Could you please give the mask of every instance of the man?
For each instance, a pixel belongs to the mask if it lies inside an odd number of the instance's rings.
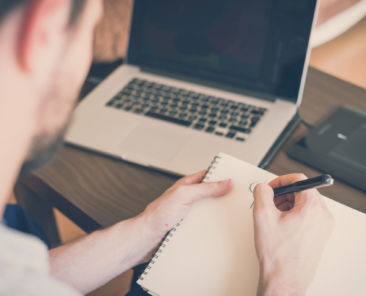
[[[101,15],[101,2],[97,0],[90,1],[74,0],[2,0],[0,6],[0,82],[2,94],[0,100],[0,133],[2,140],[0,151],[0,213],[4,212],[7,197],[13,186],[19,173],[28,171],[47,161],[60,143],[80,88],[86,75],[90,63],[93,29]],[[87,293],[102,285],[121,273],[146,260],[156,248],[169,229],[185,216],[195,201],[209,196],[218,198],[228,192],[233,185],[231,180],[204,184],[199,184],[205,171],[183,178],[152,203],[138,216],[92,234],[72,243],[47,251],[45,246],[40,240],[13,230],[5,225],[0,225],[0,295],[78,295]],[[312,278],[318,260],[332,225],[330,216],[317,192],[312,190],[291,196],[285,196],[277,202],[277,207],[285,212],[281,213],[273,202],[273,191],[267,184],[256,187],[254,214],[257,250],[261,267],[259,295],[303,295]],[[274,186],[295,181],[302,177],[298,175],[288,175],[275,180],[269,185]],[[304,247],[309,241],[312,248]]]

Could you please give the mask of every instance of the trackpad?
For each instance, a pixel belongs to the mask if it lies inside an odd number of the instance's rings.
[[[148,123],[142,123],[131,131],[129,135],[125,138],[121,144],[122,152],[122,156],[128,159],[147,162],[151,161],[168,162],[172,161],[174,158],[189,140],[189,136],[188,132],[183,131],[176,127],[168,125],[162,127],[162,124]]]

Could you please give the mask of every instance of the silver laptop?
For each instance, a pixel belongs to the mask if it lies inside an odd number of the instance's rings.
[[[295,116],[301,101],[308,64],[310,34],[313,23],[316,0],[300,1],[250,0],[246,1],[238,0],[169,0],[135,0],[134,5],[127,61],[117,69],[77,106],[72,125],[65,138],[69,143],[100,152],[131,162],[182,175],[198,171],[207,167],[214,155],[223,151],[258,166],[280,135]]]

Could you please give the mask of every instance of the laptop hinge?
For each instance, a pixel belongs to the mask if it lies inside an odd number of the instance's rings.
[[[205,86],[235,93],[264,100],[274,102],[278,98],[275,96],[266,94],[252,91],[238,87],[227,85],[227,84],[214,81],[207,80],[203,78],[199,78],[186,75],[178,73],[173,73],[169,71],[152,68],[143,66],[139,66],[141,71],[149,73],[163,76],[167,76],[170,78],[181,80],[186,82],[193,83]]]
[[[300,124],[302,120],[301,119],[299,112],[297,111],[291,120],[287,125],[273,144],[267,153],[261,161],[258,166],[258,167],[262,168],[266,168],[271,162],[281,149],[290,137]]]

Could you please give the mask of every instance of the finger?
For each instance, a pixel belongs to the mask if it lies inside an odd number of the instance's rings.
[[[181,185],[197,184],[197,183],[201,182],[205,175],[206,175],[207,171],[207,169],[202,171],[201,171],[197,173],[184,177],[180,179],[176,182],[176,184]]]
[[[296,174],[290,174],[281,176],[276,178],[267,184],[269,185],[273,188],[274,188],[287,185],[300,181],[307,179],[307,178],[304,174],[298,173],[294,173]]]
[[[272,188],[276,188],[282,186],[288,185],[300,181],[307,179],[306,175],[299,173],[295,173],[297,174],[290,174],[281,176],[269,182],[269,184]],[[295,194],[287,194],[285,195],[279,196],[275,198],[275,203],[277,207],[282,204],[285,200],[288,202],[288,210],[292,209],[294,205],[295,198]],[[302,197],[301,199],[301,195],[298,199],[298,202],[301,203]],[[280,210],[281,210],[285,207],[283,206],[282,205]]]
[[[280,204],[276,204],[277,209],[280,209],[278,210],[283,211],[283,208],[286,207],[287,207],[287,201],[285,201]]]
[[[290,210],[292,207],[294,205],[289,203],[289,202],[285,202],[280,205],[276,207],[282,212]]]
[[[320,196],[319,192],[315,189],[309,189],[307,190],[293,194],[295,195],[294,207],[299,208],[311,206],[311,204],[312,204],[318,201],[321,202],[320,199],[321,196]]]
[[[233,181],[231,179],[223,181],[206,183],[195,184],[189,185],[182,185],[177,188],[179,192],[178,194],[179,198],[183,198],[189,204],[206,197],[217,197],[222,196],[228,193],[231,189],[233,185]]]
[[[262,210],[267,210],[273,213],[277,213],[277,209],[274,202],[274,194],[272,189],[269,185],[265,184],[259,184],[255,187],[253,197],[254,195],[254,213],[255,213]]]
[[[286,203],[290,205],[291,205],[291,207],[293,206],[294,202],[294,200],[289,200],[287,199],[277,200],[275,197],[274,201],[277,208],[281,207],[282,205]]]
[[[274,202],[276,206],[281,204],[285,202],[287,202],[287,198],[286,195],[284,195],[274,198]]]
[[[283,203],[284,202],[288,202],[293,203],[294,201],[294,194],[284,194],[286,195],[282,195],[274,198],[275,205],[278,206],[278,205]]]

